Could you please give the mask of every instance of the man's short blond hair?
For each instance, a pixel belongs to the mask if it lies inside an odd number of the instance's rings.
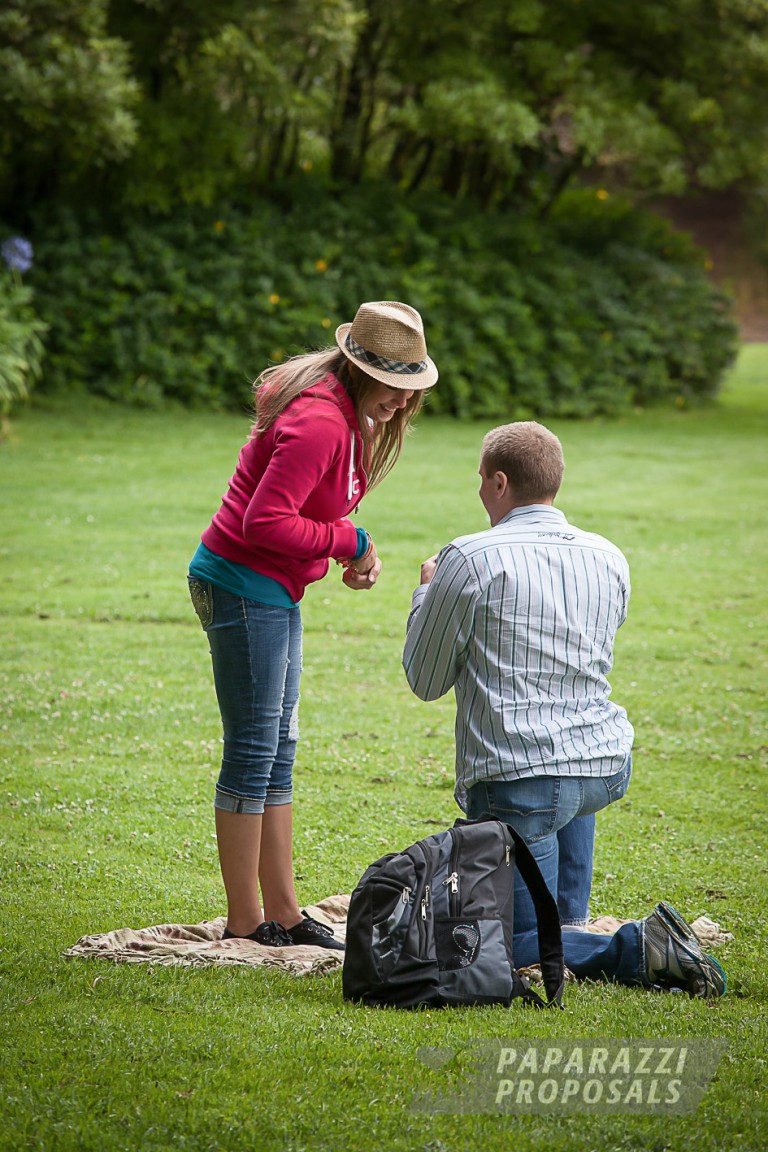
[[[490,476],[499,471],[505,474],[517,503],[522,505],[554,500],[562,482],[564,467],[564,459],[560,441],[548,428],[534,421],[521,421],[500,426],[488,432],[483,441],[481,460],[486,475]]]

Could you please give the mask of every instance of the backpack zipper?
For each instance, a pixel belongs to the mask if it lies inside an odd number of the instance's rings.
[[[453,899],[454,894],[458,895],[458,873],[455,871],[442,881],[443,886],[451,885],[449,901],[449,909],[452,915],[456,915],[456,905],[458,901]]]
[[[431,900],[431,885],[433,877],[434,865],[431,854],[426,847],[425,841],[421,840],[417,842],[422,851],[425,860],[426,872],[424,894],[420,903],[420,915],[417,923],[422,949],[426,949],[427,939],[427,930],[426,925],[427,913]]]
[[[458,839],[453,829],[450,830],[452,845],[450,864],[451,871],[448,877],[442,882],[444,887],[450,884],[449,897],[449,909],[451,916],[456,917],[459,913],[459,883],[458,860],[459,850]]]

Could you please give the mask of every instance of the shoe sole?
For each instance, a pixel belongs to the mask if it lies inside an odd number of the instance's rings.
[[[311,941],[306,940],[298,941],[292,941],[292,946],[297,947],[306,947],[323,948],[332,951],[345,951],[345,945],[340,941],[329,942],[330,941],[320,939]]]
[[[721,996],[725,994],[727,983],[725,972],[715,958],[704,951],[695,933],[689,924],[675,908],[666,902],[660,902],[657,906],[656,911],[669,933],[678,944],[685,949],[690,958],[700,964],[702,958],[709,963],[702,965],[702,975],[705,979],[706,996]],[[707,970],[708,964],[721,979],[715,980]]]
[[[303,944],[294,944],[293,947],[309,947],[321,949],[334,952],[345,951],[344,947],[315,944],[301,943]]]

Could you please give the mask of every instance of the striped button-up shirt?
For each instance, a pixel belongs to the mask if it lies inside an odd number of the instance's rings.
[[[603,776],[619,771],[631,750],[634,732],[624,709],[611,701],[607,675],[612,668],[614,636],[625,618],[630,591],[628,563],[620,550],[605,539],[569,525],[562,512],[548,505],[531,505],[514,509],[491,529],[454,540],[440,553],[432,582],[415,590],[402,663],[412,691],[424,701],[439,698],[454,686],[456,697],[456,798],[464,809],[467,789],[480,780],[509,780],[540,775]]]

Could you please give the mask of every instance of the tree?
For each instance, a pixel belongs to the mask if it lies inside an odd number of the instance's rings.
[[[107,0],[7,0],[0,11],[0,99],[4,112],[0,138],[0,205],[16,225],[23,225],[30,206],[82,177],[85,172],[119,162],[129,154],[136,141],[136,123],[133,113],[139,89],[130,74],[128,54],[125,43],[106,34]]]
[[[210,203],[220,196],[272,188],[275,181],[313,166],[345,186],[373,176],[412,189],[428,185],[487,203],[546,213],[572,180],[587,168],[634,190],[681,193],[687,187],[768,186],[768,8],[763,0],[534,0],[281,0],[54,0],[10,0],[0,17],[0,96],[10,113],[0,139],[0,190],[6,201],[30,201],[86,178],[89,194],[108,202],[135,203],[166,211],[181,201]]]
[[[417,7],[404,0],[368,0],[336,121],[344,127],[342,146],[331,147],[338,176],[376,171],[386,157],[390,175],[412,187],[430,181],[458,195],[467,194],[547,209],[577,172],[592,166],[634,188],[679,193],[692,184],[718,188],[740,181],[761,185],[768,179],[768,117],[764,97],[768,84],[768,10],[762,0],[667,0],[628,5],[622,0],[521,0],[513,6],[498,0],[423,0]],[[350,144],[360,153],[350,158]]]
[[[255,5],[249,0],[230,0],[214,5],[206,0],[113,0],[109,28],[129,42],[144,96],[140,110],[141,138],[134,154],[117,179],[126,186],[128,199],[166,210],[179,200],[205,203],[228,191],[267,186],[304,165],[321,162],[327,153],[336,75],[351,55],[361,17],[350,0],[263,0]]]

